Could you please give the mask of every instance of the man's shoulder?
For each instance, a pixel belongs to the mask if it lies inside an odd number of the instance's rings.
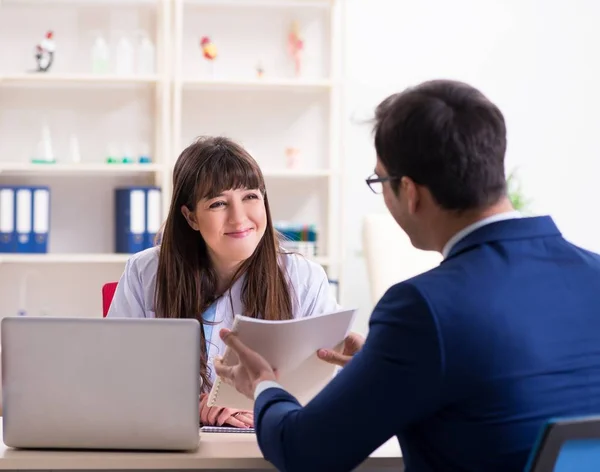
[[[498,242],[491,244],[483,244],[442,261],[439,266],[411,278],[391,288],[390,295],[397,297],[420,297],[437,319],[448,317],[452,323],[464,316],[485,316],[491,304],[498,302],[509,293],[526,296],[530,293],[539,296],[538,290],[539,284],[545,281],[555,281],[568,275],[574,279],[594,279],[600,276],[600,255],[572,244],[561,237],[544,240],[542,245],[538,240]],[[535,278],[530,277],[535,273]]]
[[[583,248],[574,244],[567,242],[571,247],[574,253],[584,261],[591,265],[595,266],[600,268],[600,254],[599,254],[588,249]]]
[[[429,314],[436,319],[440,314],[444,317],[445,307],[460,305],[465,299],[469,291],[469,278],[475,275],[472,273],[465,277],[464,268],[443,263],[438,266],[393,285],[388,288],[377,304],[377,312],[381,314],[388,313],[393,314],[403,310]]]
[[[395,284],[388,288],[377,303],[372,316],[388,316],[386,315],[397,316],[401,311],[414,312],[430,311],[430,305],[426,295],[422,290],[418,282],[418,278],[415,277]]]

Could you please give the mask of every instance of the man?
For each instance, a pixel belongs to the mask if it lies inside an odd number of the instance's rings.
[[[393,435],[399,438],[407,472],[456,471],[523,471],[531,449],[544,422],[551,417],[600,414],[600,257],[566,242],[550,217],[521,218],[513,209],[506,193],[505,170],[506,129],[501,111],[477,90],[457,81],[431,81],[388,98],[377,108],[375,125],[376,175],[367,180],[372,189],[381,187],[386,206],[417,248],[442,252],[444,260],[437,268],[390,287],[373,311],[366,343],[354,336],[347,342],[345,355],[354,357],[323,391],[303,408],[276,383],[276,376],[264,359],[241,344],[234,334],[224,331],[221,337],[238,352],[241,361],[233,367],[216,362],[217,373],[256,400],[254,414],[259,444],[266,459],[284,471],[349,471]],[[321,357],[344,363],[329,352]]]

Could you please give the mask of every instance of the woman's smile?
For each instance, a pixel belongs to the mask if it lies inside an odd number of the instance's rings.
[[[244,238],[251,234],[253,230],[253,228],[245,228],[247,229],[243,229],[235,231],[225,233],[225,235],[233,238],[240,239]]]

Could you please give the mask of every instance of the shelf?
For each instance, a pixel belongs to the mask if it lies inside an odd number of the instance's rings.
[[[115,175],[145,173],[151,173],[163,170],[163,166],[159,164],[106,164],[102,163],[94,164],[89,164],[83,163],[77,164],[73,163],[61,164],[60,163],[52,164],[14,163],[0,163],[0,175],[5,174],[24,174],[47,175],[77,175],[96,174]]]
[[[133,255],[129,254],[96,253],[84,254],[58,254],[48,253],[46,254],[0,254],[0,264],[5,263],[11,263],[52,264],[94,263],[107,263],[124,264]],[[306,257],[324,266],[331,264],[328,257]]]
[[[184,0],[185,5],[191,5],[217,7],[236,7],[234,8],[243,7],[254,8],[258,7],[281,8],[329,8],[331,5],[331,0]]]
[[[301,169],[303,168],[295,169],[270,169],[261,167],[264,179],[287,179],[292,180],[299,179],[303,180],[319,178],[327,178],[335,175],[335,172],[328,169]],[[2,168],[0,163],[0,173]],[[258,161],[259,166],[262,165]]]
[[[102,174],[113,175],[161,172],[164,167],[160,164],[140,164],[136,163],[128,164],[111,164],[99,163],[89,164],[85,163],[47,164],[19,163],[0,163],[0,174],[36,174],[69,175]],[[332,176],[333,172],[327,169],[283,169],[279,170],[267,169],[263,169],[263,177],[273,179],[301,179],[324,178]]]
[[[227,91],[238,90],[276,90],[295,91],[326,90],[332,87],[332,82],[328,80],[287,79],[275,79],[266,78],[262,79],[186,79],[182,83],[184,89],[217,90],[223,90]]]
[[[0,254],[0,263],[33,263],[37,264],[42,263],[46,264],[67,263],[115,263],[124,264],[131,255],[129,254],[77,254],[56,254],[49,253],[45,254]]]
[[[72,86],[76,85],[81,86],[142,86],[155,84],[158,80],[158,76],[131,76],[91,74],[55,74],[51,72],[43,73],[32,72],[30,73],[0,75],[0,86],[26,87],[27,86]]]
[[[134,6],[138,5],[145,6],[155,6],[159,0],[0,0],[0,5],[13,7],[18,6],[42,6],[49,7],[65,5],[82,7],[89,6],[117,5],[124,6]]]

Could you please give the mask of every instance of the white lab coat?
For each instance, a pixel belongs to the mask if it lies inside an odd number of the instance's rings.
[[[154,299],[159,253],[160,247],[154,247],[135,254],[129,259],[116,289],[107,317],[155,318]],[[327,276],[322,266],[299,255],[287,254],[281,257],[281,265],[286,269],[291,288],[293,314],[294,318],[323,314],[340,308],[330,290]],[[219,336],[219,329],[232,327],[234,314],[245,314],[241,301],[240,294],[244,278],[242,276],[225,295],[217,300],[215,319],[216,324],[213,326],[209,354],[209,365],[212,379],[214,382],[214,371],[212,367],[212,359],[216,356],[223,355],[224,345]]]

